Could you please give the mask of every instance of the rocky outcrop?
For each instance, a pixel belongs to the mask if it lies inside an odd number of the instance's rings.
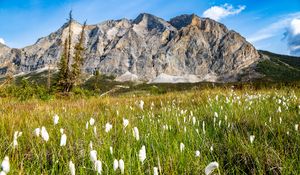
[[[165,77],[182,81],[192,82],[199,81],[239,81],[238,76],[240,72],[254,64],[260,59],[260,56],[254,47],[236,32],[229,30],[222,24],[207,18],[201,18],[195,15],[184,15],[173,18],[169,22],[155,16],[148,14],[140,14],[136,19],[132,20],[123,19],[119,20],[111,20],[95,25],[89,25],[85,33],[86,39],[85,44],[86,46],[84,70],[88,73],[92,73],[98,71],[103,74],[107,74],[116,76],[118,80],[136,80],[145,81],[160,80]],[[40,39],[33,45],[20,49],[12,49],[0,44],[0,61],[3,73],[6,62],[13,62],[16,69],[16,74],[22,72],[30,72],[44,67],[49,64],[56,65],[59,61],[63,42],[66,38],[69,25],[65,24],[57,31],[46,37]],[[72,22],[73,41],[77,41],[82,25],[75,21]]]

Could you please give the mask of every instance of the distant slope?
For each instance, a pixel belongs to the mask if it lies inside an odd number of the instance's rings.
[[[277,81],[299,81],[300,79],[300,57],[296,57],[284,55],[281,55],[273,53],[266,51],[259,51],[260,54],[269,59],[265,59],[259,62],[256,68],[256,71],[264,75],[265,76],[262,80]]]

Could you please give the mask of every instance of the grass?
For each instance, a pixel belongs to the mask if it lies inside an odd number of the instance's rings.
[[[263,90],[236,90],[217,88],[208,90],[192,90],[144,96],[132,93],[127,93],[114,97],[94,97],[83,99],[54,99],[49,101],[31,100],[22,102],[11,98],[0,98],[1,111],[0,124],[0,160],[9,155],[11,166],[11,174],[70,174],[68,166],[69,161],[74,161],[77,174],[96,174],[89,158],[89,144],[92,140],[93,146],[103,164],[103,174],[120,174],[120,170],[113,172],[113,159],[123,159],[125,163],[125,174],[153,174],[153,167],[159,167],[160,174],[204,174],[205,167],[212,161],[217,161],[220,165],[219,174],[300,174],[299,160],[300,131],[295,131],[295,124],[300,123],[299,112],[299,99],[300,93],[299,89]],[[33,135],[33,129],[45,126],[51,139],[47,142]],[[59,147],[60,137],[60,128],[64,128],[67,136],[67,146]],[[22,131],[23,135],[18,140],[18,145],[17,149],[12,148],[13,135],[15,131]],[[147,157],[143,165],[139,160],[138,154],[143,144],[146,146]],[[93,126],[86,129],[86,123],[92,116],[96,120],[97,133],[95,135]],[[140,134],[140,141],[135,140],[132,133],[132,127],[138,127]],[[106,123],[111,123],[114,127],[107,134],[104,129]],[[56,114],[60,117],[59,124],[54,126],[52,117]],[[144,109],[140,109],[137,105],[141,99],[145,102]],[[129,119],[129,125],[123,129],[123,118]],[[250,135],[255,135],[255,141],[251,144],[249,140]],[[180,143],[184,143],[185,147],[184,152],[180,151]],[[200,157],[195,156],[195,150],[200,150]],[[109,146],[113,146],[113,154],[110,154]],[[205,134],[203,130],[203,121],[205,125]],[[278,112],[279,106],[283,112]],[[219,117],[214,117],[216,112]],[[279,123],[281,117],[283,123]],[[168,125],[168,129],[162,129]]]

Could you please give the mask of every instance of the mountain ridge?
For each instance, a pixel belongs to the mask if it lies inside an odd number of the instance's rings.
[[[192,77],[191,81],[239,81],[239,74],[261,59],[256,49],[239,34],[232,30],[227,29],[226,26],[208,18],[201,18],[194,14],[188,15],[181,15],[173,18],[168,21],[147,13],[142,13],[132,20],[125,19],[115,20],[109,20],[93,25],[88,25],[85,34],[86,60],[84,66],[84,71],[91,74],[97,71],[103,74],[126,77],[130,80],[133,78],[142,81],[152,81],[165,75],[177,77]],[[19,49],[14,49],[4,46],[0,46],[0,61],[1,65],[0,72],[6,72],[8,68],[4,63],[7,62],[12,62],[15,68],[15,73],[25,72],[26,73],[41,69],[49,64],[53,65],[57,65],[62,51],[62,44],[67,35],[67,29],[69,26],[66,22],[61,28],[45,37],[38,39],[35,44]],[[81,24],[74,20],[72,24],[73,41],[77,41],[81,28]],[[125,78],[120,81],[126,81]]]

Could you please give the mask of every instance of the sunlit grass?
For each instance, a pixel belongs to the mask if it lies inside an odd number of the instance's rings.
[[[1,161],[8,155],[11,166],[10,174],[70,174],[69,165],[70,160],[75,164],[76,174],[96,174],[93,163],[90,159],[90,142],[97,153],[97,157],[102,163],[102,174],[122,174],[119,167],[115,173],[113,165],[114,160],[124,160],[125,174],[153,174],[156,166],[160,174],[204,174],[205,167],[210,163],[215,161],[219,163],[219,168],[213,172],[223,174],[300,174],[299,158],[300,132],[295,130],[295,126],[300,120],[299,107],[300,103],[298,99],[300,92],[286,91],[236,91],[216,89],[200,91],[177,92],[154,96],[129,96],[93,98],[88,99],[43,101],[33,100],[22,102],[12,99],[1,99],[0,138],[0,157]],[[41,137],[35,137],[34,130],[44,126],[49,134],[49,142],[44,141]],[[60,147],[61,134],[60,128],[63,128],[67,138],[66,146]],[[17,140],[19,145],[13,149],[14,131],[19,131],[23,133]],[[146,159],[142,162],[138,154],[144,144],[146,149]],[[86,124],[91,118],[95,118],[95,124],[86,128]],[[135,126],[139,132],[139,140],[134,137],[133,130]],[[58,124],[54,125],[53,118],[55,114],[59,116]],[[124,128],[123,119],[129,120],[128,126]],[[106,133],[106,124],[111,124],[112,128]],[[141,110],[141,99],[145,104]],[[184,149],[180,148],[180,143],[184,143]],[[253,142],[249,141],[251,136],[254,136]],[[200,156],[195,156],[198,149]],[[280,105],[281,112],[277,111]]]

